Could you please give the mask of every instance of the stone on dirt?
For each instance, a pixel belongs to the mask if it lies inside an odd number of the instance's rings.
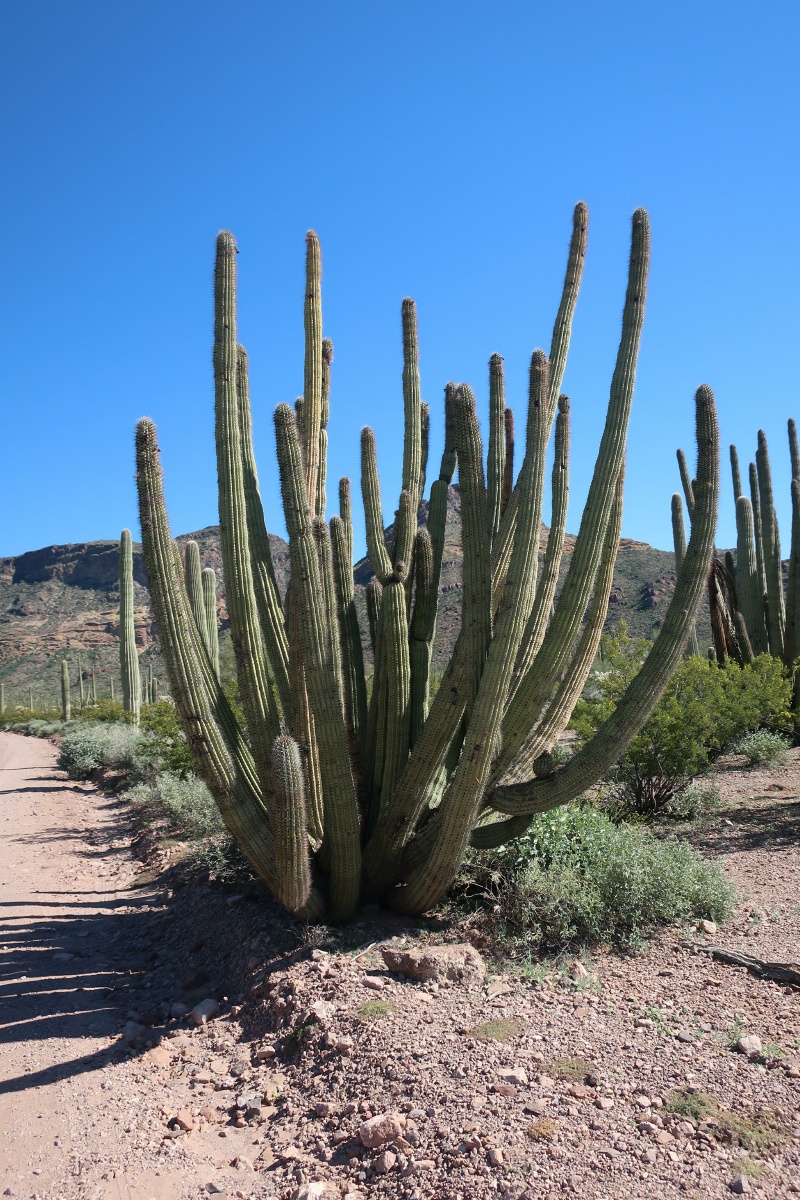
[[[369,1149],[373,1149],[393,1141],[401,1135],[406,1122],[404,1118],[399,1112],[389,1112],[387,1113],[379,1114],[363,1122],[359,1129],[359,1137],[363,1145]]]
[[[762,1043],[760,1037],[754,1034],[750,1034],[740,1038],[737,1043],[737,1050],[743,1054],[750,1058],[755,1058],[760,1056],[762,1051]]]
[[[391,971],[417,980],[438,982],[447,981],[460,982],[470,985],[481,985],[485,979],[486,969],[484,961],[478,951],[468,943],[459,944],[419,947],[402,950],[382,949],[381,953],[387,968]]]
[[[196,1025],[200,1026],[204,1025],[219,1012],[219,1004],[214,998],[207,998],[195,1006],[191,1011],[190,1015],[192,1020]]]

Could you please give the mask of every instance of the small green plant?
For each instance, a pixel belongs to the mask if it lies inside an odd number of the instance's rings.
[[[93,771],[102,766],[115,770],[129,769],[134,765],[141,738],[139,731],[132,725],[110,725],[79,723],[71,728],[64,736],[57,764],[73,779],[87,779]]]
[[[158,772],[151,782],[141,782],[127,791],[126,798],[149,822],[160,821],[180,837],[190,841],[225,833],[218,809],[206,785],[194,775],[184,778],[169,772]]]
[[[566,1057],[555,1060],[550,1066],[550,1070],[556,1077],[573,1082],[584,1082],[588,1076],[594,1075],[597,1070],[596,1066],[588,1060],[580,1057]]]
[[[142,743],[142,755],[149,755],[161,770],[168,771],[185,779],[193,772],[192,756],[182,729],[179,715],[173,703],[167,700],[161,700],[147,706],[142,710],[140,722],[144,737]]]
[[[669,1093],[666,1099],[667,1111],[693,1120],[705,1127],[721,1143],[739,1146],[745,1150],[762,1153],[772,1150],[784,1142],[789,1132],[782,1118],[776,1111],[758,1108],[745,1117],[722,1107],[714,1097],[705,1093],[678,1089]]]
[[[747,1156],[743,1155],[732,1160],[731,1165],[731,1172],[745,1176],[749,1179],[757,1180],[763,1176],[764,1172],[763,1165],[752,1160]]]
[[[672,820],[698,822],[707,820],[718,812],[722,804],[722,800],[717,781],[711,776],[704,777],[700,776],[679,790],[664,806],[664,816]]]
[[[497,1018],[476,1026],[468,1030],[468,1036],[479,1041],[507,1041],[519,1036],[523,1028],[522,1022],[512,1018]]]
[[[779,734],[765,729],[759,729],[746,734],[735,741],[730,748],[731,753],[746,757],[748,766],[762,766],[773,767],[786,765],[790,759],[789,751],[790,745],[787,739]]]
[[[370,1000],[359,1006],[354,1015],[358,1021],[365,1023],[381,1019],[394,1011],[394,1006],[391,1002],[376,1000]]]
[[[527,1136],[534,1141],[550,1141],[555,1137],[558,1127],[557,1122],[550,1118],[540,1118],[529,1125],[526,1130]]]

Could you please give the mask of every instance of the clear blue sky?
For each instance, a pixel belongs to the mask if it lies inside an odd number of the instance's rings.
[[[574,452],[570,529],[576,529],[599,437],[618,336],[631,212],[640,204],[650,209],[654,260],[630,442],[624,533],[670,548],[669,504],[678,483],[675,446],[692,447],[694,389],[706,381],[717,391],[725,449],[735,439],[746,463],[761,425],[769,436],[785,544],[789,535],[787,416],[799,417],[797,50],[800,20],[796,3],[556,3],[407,0],[403,3],[223,0],[27,1],[1,5],[2,207],[6,244],[2,307],[2,469],[0,473],[0,555],[138,530],[132,461],[134,422],[145,413],[159,424],[173,532],[193,530],[217,520],[212,414],[211,275],[215,234],[228,226],[240,242],[240,337],[250,351],[258,453],[270,527],[280,533],[271,410],[301,392],[304,235],[313,226],[323,241],[325,333],[334,340],[330,478],[358,473],[358,430],[367,421],[377,429],[386,519],[396,505],[402,436],[400,301],[411,294],[419,305],[423,396],[432,404],[434,471],[441,444],[441,388],[451,378],[470,381],[486,409],[486,362],[494,350],[505,355],[510,401],[522,413],[530,351],[549,342],[575,200],[590,205],[589,253],[565,386],[572,399]],[[718,543],[733,542],[733,505],[726,471]]]

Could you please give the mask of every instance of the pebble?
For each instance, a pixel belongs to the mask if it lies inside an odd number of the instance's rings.
[[[292,1200],[340,1200],[340,1192],[338,1187],[327,1181],[315,1181],[302,1184],[293,1194]]]
[[[132,1043],[143,1037],[146,1032],[145,1026],[133,1020],[128,1020],[122,1030],[122,1038],[125,1042]]]
[[[384,1150],[373,1163],[373,1168],[377,1174],[387,1174],[395,1165],[397,1161],[397,1155],[390,1150]]]
[[[219,1012],[219,1004],[214,998],[207,998],[194,1007],[191,1011],[190,1016],[192,1020],[196,1025],[200,1026],[204,1025]]]
[[[536,1100],[527,1101],[524,1106],[524,1110],[525,1112],[537,1115],[542,1115],[547,1111],[548,1107],[547,1101],[540,1099],[534,1099]]]
[[[750,1058],[760,1057],[762,1050],[762,1043],[760,1037],[754,1034],[749,1034],[740,1038],[737,1043],[737,1050]]]
[[[176,1126],[186,1132],[193,1130],[195,1124],[194,1119],[190,1111],[186,1109],[182,1109],[177,1112],[171,1123],[174,1126]]]
[[[359,1137],[363,1145],[369,1149],[373,1149],[392,1141],[401,1136],[405,1123],[405,1119],[399,1112],[389,1112],[387,1113],[379,1114],[363,1122],[358,1131]]]
[[[608,1097],[601,1097],[595,1100],[595,1106],[602,1111],[608,1111],[614,1107],[614,1102],[612,1098]]]
[[[528,1075],[525,1068],[518,1066],[512,1068],[499,1070],[497,1075],[501,1082],[515,1086],[523,1086],[528,1084]]]
[[[382,978],[374,976],[366,976],[362,982],[365,987],[372,990],[379,991],[384,989],[385,983]]]
[[[258,1062],[263,1062],[275,1057],[276,1051],[274,1045],[265,1045],[258,1049],[255,1056]]]
[[[699,924],[700,930],[709,936],[717,934],[717,926],[715,922],[711,920],[701,920]]]
[[[499,1167],[503,1165],[504,1161],[504,1154],[502,1149],[498,1147],[490,1147],[487,1152],[487,1158],[490,1166],[495,1167]]]
[[[737,1174],[728,1184],[730,1191],[736,1194],[744,1194],[750,1192],[751,1190],[747,1177],[741,1174]]]
[[[334,1048],[337,1053],[344,1056],[349,1056],[352,1054],[354,1047],[354,1040],[349,1037],[339,1038],[335,1043]]]

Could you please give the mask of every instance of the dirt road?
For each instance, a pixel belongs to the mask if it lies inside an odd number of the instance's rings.
[[[146,1163],[150,1103],[134,1085],[131,1072],[144,1069],[131,1061],[120,1035],[128,1018],[126,985],[136,978],[142,956],[157,940],[165,899],[156,888],[130,888],[136,873],[125,819],[117,804],[90,785],[70,782],[55,767],[55,748],[47,742],[0,732],[0,1193],[43,1200],[91,1197],[104,1200],[179,1200],[204,1194],[209,1174],[186,1168],[161,1170]]]

